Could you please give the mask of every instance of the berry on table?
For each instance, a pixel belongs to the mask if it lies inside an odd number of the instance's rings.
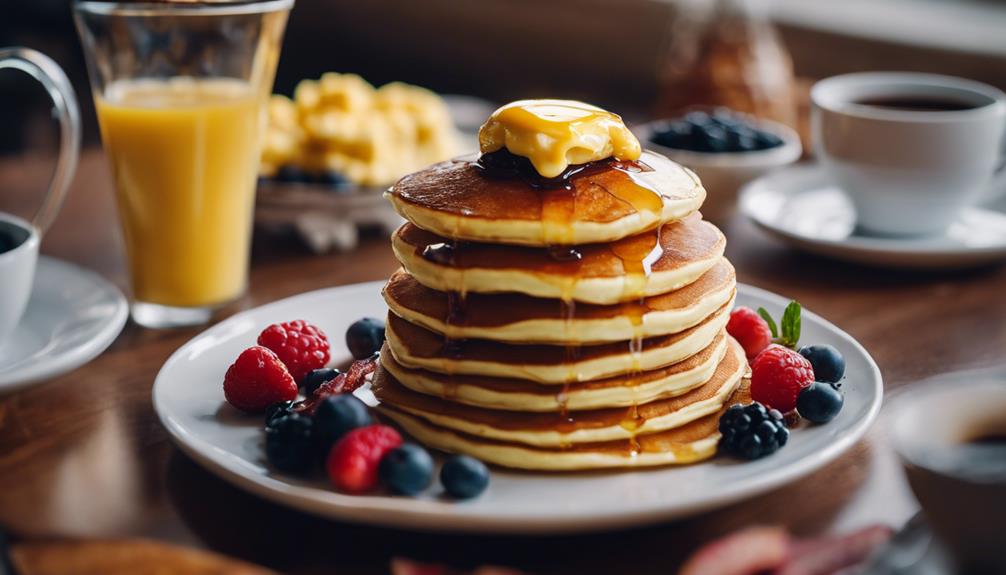
[[[771,345],[755,358],[751,366],[751,395],[754,400],[785,413],[793,410],[796,406],[797,397],[803,389],[811,385],[816,380],[812,365],[799,353],[779,345]]]
[[[306,375],[303,383],[305,396],[310,396],[323,384],[333,380],[340,375],[340,370],[332,368],[322,368],[313,370]]]
[[[456,499],[467,499],[475,497],[481,494],[489,484],[490,474],[485,464],[479,460],[466,455],[456,455],[447,460],[442,467],[440,474],[440,480],[447,493]]]
[[[243,351],[226,372],[223,385],[225,398],[231,405],[248,413],[259,413],[278,402],[295,400],[297,393],[297,385],[282,361],[270,350],[264,347],[254,346]]]
[[[729,454],[751,460],[757,459],[776,452],[788,443],[789,433],[781,413],[774,409],[767,409],[765,405],[756,401],[747,405],[736,404],[727,409],[721,417],[719,423],[719,430],[721,434],[720,446],[722,450]]]
[[[275,403],[268,407],[266,411],[265,427],[270,427],[280,418],[295,412],[296,401],[289,400],[291,401],[283,401]]]
[[[843,378],[845,371],[845,359],[835,347],[827,344],[818,344],[801,347],[798,352],[809,361],[813,367],[817,381],[828,383],[835,383]]]
[[[728,333],[742,345],[749,360],[754,358],[762,351],[772,343],[772,333],[766,321],[756,312],[750,308],[744,307],[738,307],[732,311],[726,328]]]
[[[258,344],[272,350],[286,366],[297,383],[303,382],[308,373],[325,366],[329,362],[330,352],[328,339],[322,330],[302,319],[270,325],[262,331],[257,340]]]
[[[373,423],[368,407],[360,399],[348,393],[325,396],[318,403],[314,412],[316,436],[320,445],[326,450],[347,433],[353,429],[364,427]]]
[[[348,329],[346,333],[346,345],[355,359],[360,360],[367,358],[379,352],[385,340],[385,324],[381,319],[367,317],[354,322]]]
[[[406,495],[414,495],[424,490],[432,483],[434,470],[434,462],[429,453],[421,446],[411,443],[406,443],[389,451],[381,460],[379,466],[379,477],[382,483],[390,488],[394,492]]]
[[[385,454],[402,443],[401,437],[395,429],[382,425],[372,425],[351,430],[335,444],[327,457],[326,468],[329,478],[336,488],[344,492],[354,494],[365,493],[378,485],[378,466]]]
[[[801,391],[797,399],[796,408],[801,417],[815,423],[821,424],[829,422],[835,418],[842,409],[844,402],[844,398],[841,392],[828,383],[818,381]]]
[[[268,461],[279,470],[288,472],[301,473],[309,470],[315,460],[314,453],[313,423],[310,417],[302,414],[293,413],[279,417],[266,430],[266,444],[265,448]]]

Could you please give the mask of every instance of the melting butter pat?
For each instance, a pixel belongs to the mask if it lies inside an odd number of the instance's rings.
[[[568,100],[543,99],[515,101],[496,110],[479,130],[480,149],[485,154],[505,148],[513,154],[528,158],[541,177],[557,177],[570,165],[580,164],[612,157],[622,160],[637,160],[641,153],[640,143],[623,122],[620,116],[583,102]]]

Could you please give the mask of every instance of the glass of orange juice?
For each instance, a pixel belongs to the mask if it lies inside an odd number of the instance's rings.
[[[133,293],[132,318],[147,327],[168,327],[206,323],[215,309],[242,296],[247,286],[254,197],[260,146],[266,119],[266,104],[271,91],[285,25],[294,0],[267,0],[256,2],[129,2],[77,1],[74,15],[86,54],[103,143],[114,177]]]

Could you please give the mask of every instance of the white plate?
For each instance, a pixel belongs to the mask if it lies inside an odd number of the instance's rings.
[[[261,417],[239,416],[223,402],[222,379],[226,368],[244,348],[253,345],[259,331],[270,323],[301,318],[317,323],[336,345],[334,360],[347,356],[340,346],[346,327],[362,316],[383,317],[387,310],[380,295],[381,281],[306,293],[238,314],[212,327],[180,348],[163,366],[154,383],[153,402],[160,419],[181,449],[213,472],[247,490],[261,496],[315,514],[352,521],[415,529],[537,533],[587,531],[632,526],[684,516],[746,498],[802,477],[839,456],[863,435],[879,411],[882,397],[881,373],[867,352],[847,334],[808,311],[803,316],[803,341],[834,344],[847,359],[846,405],[840,415],[827,426],[796,429],[789,444],[777,454],[755,462],[742,463],[726,458],[686,467],[630,471],[555,474],[516,472],[494,469],[489,491],[473,501],[455,502],[440,498],[436,487],[421,499],[382,495],[353,496],[340,494],[328,487],[323,477],[301,479],[272,471],[263,460]],[[739,286],[740,305],[763,306],[779,316],[787,300],[750,286]]]
[[[119,289],[97,274],[68,263],[43,256],[38,261],[32,294],[26,312],[9,340],[0,347],[0,393],[6,393],[37,382],[55,377],[85,364],[105,350],[115,339],[125,324],[128,314],[128,302]]]
[[[740,210],[761,228],[784,242],[812,253],[864,264],[893,267],[927,269],[955,269],[978,266],[1006,259],[1006,213],[975,207],[964,210],[959,218],[941,235],[911,238],[868,236],[857,232],[854,208],[842,191],[829,182],[823,170],[818,165],[800,165],[779,170],[751,182],[741,190]]]

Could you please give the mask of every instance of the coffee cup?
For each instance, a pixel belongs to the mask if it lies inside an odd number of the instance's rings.
[[[817,82],[812,89],[812,137],[815,152],[830,179],[847,194],[856,210],[858,228],[867,233],[902,236],[937,234],[945,230],[959,216],[961,210],[1006,188],[1006,172],[1004,168],[1004,136],[1006,132],[1006,94],[994,87],[961,78],[930,74],[899,72],[870,72],[836,76]]]
[[[959,573],[1006,573],[1006,498],[1006,373],[987,372],[934,381],[929,385],[915,386],[891,400],[892,438],[910,485],[934,534],[940,539]]]
[[[76,168],[80,142],[80,120],[75,95],[69,81],[59,66],[45,55],[27,48],[1,48],[0,53],[0,69],[10,68],[23,71],[41,83],[51,98],[60,127],[60,149],[53,177],[39,209],[30,222],[13,215],[0,212],[0,279],[0,340],[0,345],[13,334],[24,313],[31,295],[41,238],[56,217]]]

